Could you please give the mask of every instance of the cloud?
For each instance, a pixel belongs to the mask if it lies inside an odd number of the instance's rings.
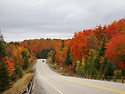
[[[124,3],[125,5],[125,0],[0,0],[0,27],[4,36],[6,41],[20,41],[25,39],[40,38],[48,38],[46,37],[55,38],[72,38],[75,31],[81,31],[85,29],[93,28],[97,25],[107,25],[111,23],[116,20],[118,20],[125,17],[125,12],[123,12],[125,8]]]

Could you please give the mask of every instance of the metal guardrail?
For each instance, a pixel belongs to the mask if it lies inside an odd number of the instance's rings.
[[[32,78],[26,88],[26,90],[21,94],[31,94],[33,85],[34,76],[33,74]]]
[[[108,76],[103,76],[105,75],[101,76],[96,76],[86,75],[82,77],[84,78],[97,80],[101,80],[105,81],[103,80],[111,81],[111,80],[115,82],[117,82],[117,80],[120,80],[121,83],[124,83],[125,79],[125,77],[124,76],[120,77]]]

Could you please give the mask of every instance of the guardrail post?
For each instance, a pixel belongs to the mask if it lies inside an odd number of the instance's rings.
[[[103,82],[104,80],[104,74],[103,76]]]
[[[108,77],[108,81],[110,81],[109,76]]]
[[[122,76],[122,83],[124,83],[124,76]]]
[[[91,74],[91,78],[92,80],[92,76]]]
[[[114,82],[116,82],[116,77],[114,77]]]
[[[100,76],[98,76],[98,80],[100,80]]]

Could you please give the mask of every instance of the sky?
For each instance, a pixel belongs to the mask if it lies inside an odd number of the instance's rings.
[[[73,38],[74,32],[78,31],[76,32],[82,31],[88,29],[92,29],[99,25],[106,25],[111,24],[114,20],[118,21],[120,19],[125,18],[125,0],[0,0],[0,29],[3,35],[6,42],[17,41],[22,41],[26,39],[30,39],[49,38],[53,39],[55,38],[66,39]]]

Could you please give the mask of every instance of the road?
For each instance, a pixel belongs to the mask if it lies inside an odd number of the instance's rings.
[[[46,94],[125,94],[125,84],[119,83],[110,82],[94,80],[81,78],[65,76],[59,74],[55,72],[51,69],[50,68],[46,63],[46,61],[45,59],[43,63],[43,59],[39,59],[36,64],[36,77],[39,81],[39,83],[43,89],[45,93]],[[39,91],[42,89],[38,89]]]

